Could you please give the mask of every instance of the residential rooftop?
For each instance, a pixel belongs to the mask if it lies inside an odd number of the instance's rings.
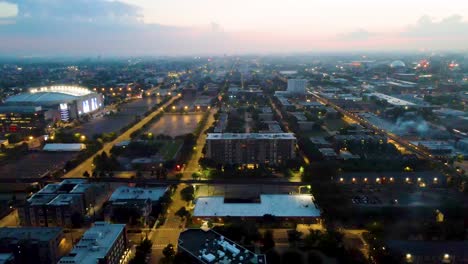
[[[119,236],[125,229],[125,224],[112,224],[105,222],[95,222],[93,227],[92,227],[86,231],[81,239],[67,256],[62,257],[58,264],[73,263],[77,264],[80,263],[85,264],[98,263],[98,260],[104,258],[110,250]]]
[[[180,233],[178,247],[191,255],[201,263],[207,264],[210,263],[228,263],[251,264],[266,264],[266,259],[264,255],[257,254],[239,245],[218,233],[212,230],[193,229],[189,229]]]
[[[230,140],[237,139],[266,139],[270,140],[277,139],[296,139],[296,138],[293,133],[208,133],[207,138],[207,139],[211,140],[215,140],[217,139],[221,140],[232,139]]]
[[[18,240],[22,240],[25,239],[30,240],[49,241],[53,239],[62,234],[62,228],[58,227],[5,227],[0,229],[0,240],[6,238]]]
[[[150,188],[142,188],[123,186],[118,187],[112,194],[109,201],[130,200],[150,200],[153,202],[157,201],[166,193],[167,189],[166,187]]]
[[[70,194],[66,193],[68,194],[61,194],[57,195],[54,199],[49,202],[48,205],[61,206],[63,206],[70,205],[74,200],[79,199],[81,198],[80,194]]]

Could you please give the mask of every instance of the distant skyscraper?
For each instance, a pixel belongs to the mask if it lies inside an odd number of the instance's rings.
[[[288,79],[288,83],[287,90],[290,94],[305,94],[306,92],[307,80],[303,79]]]

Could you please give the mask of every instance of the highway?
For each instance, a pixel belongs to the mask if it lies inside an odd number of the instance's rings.
[[[92,173],[93,161],[96,156],[101,154],[104,151],[108,153],[115,144],[122,141],[129,140],[132,133],[137,130],[141,128],[157,115],[162,112],[164,108],[165,108],[171,104],[181,96],[176,95],[158,109],[142,119],[137,123],[133,126],[121,134],[114,140],[110,142],[104,143],[103,147],[96,153],[90,157],[73,169],[65,174],[62,178],[73,178],[82,177],[85,171],[87,171],[91,174]]]

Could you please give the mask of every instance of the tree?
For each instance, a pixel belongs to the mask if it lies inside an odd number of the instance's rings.
[[[263,236],[263,250],[264,252],[269,250],[275,247],[274,237],[273,235],[273,231],[271,230],[266,230]]]
[[[287,233],[288,237],[288,241],[291,245],[295,246],[297,242],[301,239],[302,234],[303,233],[298,231],[294,229],[292,230],[288,230]]]
[[[195,173],[191,173],[193,174],[191,175],[194,181],[195,180],[200,179],[201,175],[201,174],[197,172],[193,172]]]
[[[180,217],[183,218],[189,215],[189,211],[186,211],[188,210],[184,207],[181,207],[175,214]]]
[[[163,250],[162,252],[166,259],[167,258],[173,258],[175,256],[175,252],[173,244],[168,244]]]
[[[136,177],[138,178],[142,178],[143,176],[142,172],[139,170],[136,172]]]
[[[182,197],[183,200],[188,202],[193,200],[194,198],[194,187],[190,185],[180,191],[180,193]]]

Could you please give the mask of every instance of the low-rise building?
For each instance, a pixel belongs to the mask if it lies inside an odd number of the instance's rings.
[[[208,264],[211,263],[228,263],[251,264],[266,264],[266,259],[265,255],[255,253],[247,249],[216,232],[210,229],[209,230],[195,229],[189,229],[180,233],[178,241],[178,248],[179,252],[188,254],[192,259],[194,263]]]
[[[69,254],[61,258],[58,264],[87,264],[91,263],[108,264],[115,264],[126,263],[125,261],[129,254],[125,224],[112,224],[105,222],[96,222],[93,227],[86,231],[80,241],[75,246]]]
[[[15,263],[27,264],[46,263],[56,263],[64,253],[65,248],[63,244],[64,236],[62,228],[30,227],[19,227],[15,228],[0,228],[0,251],[1,255],[4,255],[5,259],[11,261],[12,258]]]
[[[146,224],[151,212],[152,212],[153,206],[156,206],[167,191],[167,187],[151,188],[140,188],[124,186],[121,186],[114,191],[111,196],[109,200],[109,209],[108,217],[115,221],[119,222],[128,221],[128,216],[117,215],[123,211],[133,210],[137,211],[139,215],[144,221],[142,224]]]
[[[313,196],[308,194],[293,195],[273,194],[269,195],[265,194],[260,196],[259,201],[249,202],[244,203],[242,202],[231,203],[226,201],[224,197],[220,196],[201,197],[197,198],[193,215],[193,220],[200,223],[204,221],[223,222],[225,217],[232,217],[244,219],[261,219],[266,215],[270,215],[283,221],[293,220],[302,223],[314,223],[320,218],[321,214],[320,210],[315,204]]]
[[[79,216],[83,216],[90,212],[97,202],[105,196],[108,190],[107,184],[99,183],[89,183],[85,180],[75,179],[65,179],[61,183],[53,184],[49,184],[32,196],[22,205],[18,207],[18,213],[20,222],[22,226],[41,226],[45,227],[56,226],[70,227],[74,224],[74,220],[80,220]]]

